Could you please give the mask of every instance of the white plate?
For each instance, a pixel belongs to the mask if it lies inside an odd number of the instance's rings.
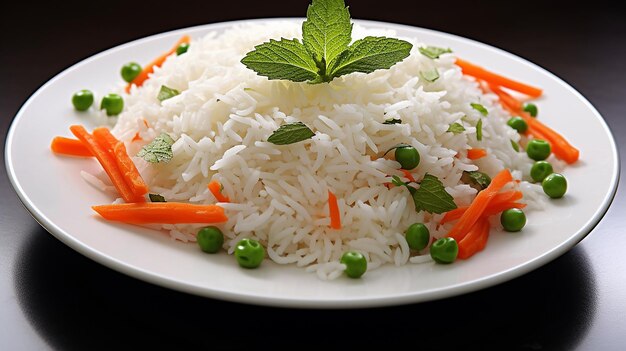
[[[503,74],[544,88],[545,97],[538,102],[541,120],[561,133],[581,150],[581,161],[564,171],[570,186],[565,198],[551,202],[547,211],[530,213],[528,226],[519,234],[493,233],[486,249],[469,260],[447,265],[427,264],[385,267],[369,272],[361,280],[342,278],[329,282],[319,280],[316,275],[292,266],[281,266],[265,261],[261,269],[251,270],[240,269],[231,255],[205,255],[193,245],[174,242],[162,234],[131,226],[104,222],[96,218],[90,206],[111,201],[84,182],[79,175],[81,170],[96,171],[99,167],[95,161],[53,156],[48,145],[55,135],[69,135],[68,125],[84,122],[68,101],[75,91],[86,87],[103,94],[119,80],[119,68],[128,61],[148,62],[169,47],[184,33],[197,38],[210,31],[221,31],[241,22],[220,23],[169,32],[143,39],[108,50],[73,66],[46,83],[25,103],[12,124],[6,143],[6,163],[11,181],[22,201],[38,222],[57,238],[80,253],[115,270],[149,282],[182,291],[214,298],[257,304],[309,308],[382,306],[431,300],[465,293],[497,284],[521,275],[545,264],[566,252],[588,234],[605,213],[615,193],[619,171],[619,166],[615,142],[604,120],[589,102],[565,82],[543,69],[516,56],[480,43],[448,34],[401,25],[358,20],[360,25],[394,29],[402,36],[416,36],[424,43],[453,49],[459,56]]]

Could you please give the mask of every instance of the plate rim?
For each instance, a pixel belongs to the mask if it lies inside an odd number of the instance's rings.
[[[5,147],[5,166],[9,180],[20,201],[34,219],[53,236],[80,254],[102,265],[134,278],[159,286],[200,296],[234,302],[276,307],[315,308],[357,308],[390,306],[431,301],[472,292],[500,284],[523,275],[540,267],[563,255],[589,234],[601,220],[607,212],[616,195],[621,172],[620,154],[614,136],[605,120],[596,108],[579,92],[564,80],[546,69],[528,60],[497,47],[458,35],[421,27],[389,22],[354,19],[355,23],[370,27],[402,28],[408,30],[418,30],[469,42],[483,49],[494,52],[539,71],[553,79],[561,86],[565,88],[584,104],[598,119],[616,157],[612,161],[614,171],[611,175],[610,191],[603,197],[602,203],[585,224],[566,240],[550,250],[531,260],[505,270],[478,279],[441,288],[391,296],[357,298],[349,300],[337,299],[321,299],[317,300],[263,296],[203,288],[173,279],[123,262],[83,243],[59,227],[36,208],[23,189],[16,175],[11,154],[16,126],[30,105],[47,87],[63,77],[70,70],[87,64],[113,52],[164,36],[188,31],[205,29],[209,30],[213,27],[231,27],[238,24],[257,22],[301,21],[302,17],[281,17],[279,18],[260,18],[218,22],[187,27],[154,34],[112,47],[72,64],[68,66],[41,85],[22,105],[12,120],[6,136]]]

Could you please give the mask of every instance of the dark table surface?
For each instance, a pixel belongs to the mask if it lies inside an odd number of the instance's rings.
[[[195,348],[238,348],[263,345],[310,345],[404,344],[429,349],[475,348],[620,350],[626,348],[626,256],[621,253],[626,244],[626,196],[621,188],[607,214],[590,235],[568,253],[541,268],[509,282],[474,293],[438,301],[391,308],[338,311],[276,309],[236,304],[196,297],[150,285],[108,269],[74,252],[42,229],[22,207],[4,172],[0,172],[0,350],[68,349]],[[594,104],[612,129],[623,156],[626,152],[626,13],[596,0],[581,8],[572,2],[542,2],[400,1],[349,1],[353,17],[409,24],[449,32],[491,44],[535,62],[570,83]],[[0,127],[3,136],[21,105],[39,86],[67,67],[105,49],[152,34],[188,26],[243,18],[303,16],[308,1],[214,1],[83,2],[47,2],[43,5],[21,1],[3,5],[0,15],[1,36],[0,73]]]

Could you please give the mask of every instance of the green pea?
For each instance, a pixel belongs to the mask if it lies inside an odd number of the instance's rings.
[[[122,66],[121,73],[122,78],[127,82],[131,82],[132,81],[141,73],[142,69],[140,65],[134,62],[130,62]]]
[[[104,96],[101,102],[100,109],[105,109],[108,117],[109,116],[117,115],[122,112],[124,106],[124,102],[121,96],[117,94],[109,94]]]
[[[224,238],[223,234],[220,229],[214,226],[209,226],[201,229],[197,234],[197,242],[200,247],[204,252],[209,253],[217,253],[222,247],[224,242]]]
[[[511,208],[502,212],[500,217],[500,221],[505,230],[509,232],[516,232],[521,230],[525,226],[526,222],[526,217],[523,211],[519,209],[515,208]]]
[[[441,238],[434,242],[430,249],[430,254],[433,260],[438,263],[447,264],[454,262],[456,260],[458,253],[458,245],[455,239],[448,237],[444,237],[446,238]]]
[[[546,177],[542,182],[542,187],[544,191],[549,197],[554,198],[559,198],[563,197],[567,190],[567,182],[566,178],[562,175],[558,173],[552,173]]]
[[[510,118],[507,123],[510,127],[514,129],[519,133],[524,133],[527,131],[528,127],[526,121],[522,118],[518,116],[513,116],[515,117]]]
[[[88,90],[81,90],[77,92],[72,96],[72,103],[75,109],[79,111],[85,111],[90,108],[94,101],[94,97],[92,92]]]
[[[531,139],[526,146],[526,150],[528,157],[536,161],[541,161],[546,159],[550,155],[551,151],[551,146],[547,141],[539,139]]]
[[[189,48],[189,44],[187,43],[181,43],[176,50],[176,54],[179,55],[181,55],[187,52]]]
[[[425,248],[430,241],[430,234],[428,228],[424,224],[420,223],[415,223],[410,225],[405,233],[405,237],[410,248],[414,250],[421,250]]]
[[[239,241],[235,249],[235,256],[240,266],[244,268],[256,268],[260,266],[265,256],[265,249],[258,241],[251,239],[246,238]]]
[[[533,165],[530,171],[531,178],[535,181],[538,182],[542,182],[549,174],[553,173],[553,168],[551,164],[549,162],[545,161],[538,161],[533,164]]]
[[[395,157],[396,161],[400,163],[402,169],[411,170],[418,166],[420,162],[420,156],[418,151],[412,146],[402,146],[395,149]]]
[[[355,251],[348,251],[343,254],[340,260],[340,262],[346,266],[345,272],[348,277],[353,278],[360,278],[367,270],[367,261],[365,257],[359,252]]]
[[[529,113],[532,117],[537,117],[538,113],[538,109],[536,105],[532,103],[525,103],[523,109],[524,111]]]

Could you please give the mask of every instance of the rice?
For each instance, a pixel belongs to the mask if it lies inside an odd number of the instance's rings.
[[[164,131],[175,139],[172,162],[150,166],[138,157],[134,160],[152,192],[158,192],[168,200],[205,204],[218,202],[206,187],[211,180],[218,180],[223,186],[223,193],[233,202],[221,204],[229,216],[229,222],[219,225],[226,238],[224,247],[230,254],[241,238],[255,238],[266,247],[269,259],[279,264],[295,264],[317,274],[322,279],[335,279],[346,267],[338,262],[346,250],[358,250],[367,258],[369,271],[384,264],[402,265],[429,261],[423,252],[411,253],[403,233],[410,224],[423,221],[435,238],[442,237],[450,228],[450,224],[438,225],[442,216],[417,211],[404,187],[386,187],[390,175],[399,175],[397,162],[379,156],[400,142],[412,145],[421,154],[421,163],[412,173],[417,180],[429,173],[439,178],[459,206],[469,204],[477,191],[460,181],[463,171],[479,170],[493,176],[504,167],[510,168],[518,180],[529,173],[532,162],[525,154],[512,150],[511,141],[520,142],[520,135],[506,125],[507,115],[498,105],[495,96],[482,94],[476,83],[463,77],[451,53],[433,61],[416,51],[420,45],[416,38],[402,38],[414,44],[412,55],[388,70],[380,70],[370,74],[353,74],[319,85],[268,80],[243,66],[240,59],[256,45],[270,39],[301,37],[300,25],[289,22],[270,23],[239,25],[222,33],[211,33],[192,42],[186,54],[169,58],[140,89],[134,88],[125,99],[126,109],[119,117],[112,133],[127,143],[130,153],[138,151],[146,142],[130,142],[136,134],[148,142]],[[281,124],[302,121],[316,133],[310,140],[286,146],[273,145],[266,140]],[[159,227],[176,240],[193,243],[199,225],[164,225]],[[342,230],[330,229],[328,190],[337,196],[342,222]],[[523,180],[519,186],[531,208],[541,208],[540,188]],[[354,25],[354,40],[369,35],[397,36],[393,31],[368,29]],[[156,97],[162,84],[182,93],[161,103]],[[467,159],[464,151],[473,147],[485,148],[489,156],[474,161]],[[436,68],[441,77],[433,83],[423,81],[418,72]],[[462,123],[466,130],[458,135],[446,131],[451,123]],[[485,118],[470,106],[471,102],[481,103],[489,110]],[[475,123],[483,118],[483,141],[477,142]],[[84,175],[85,179],[98,188],[104,189],[106,184]],[[382,124],[386,119],[402,119],[402,124]]]

